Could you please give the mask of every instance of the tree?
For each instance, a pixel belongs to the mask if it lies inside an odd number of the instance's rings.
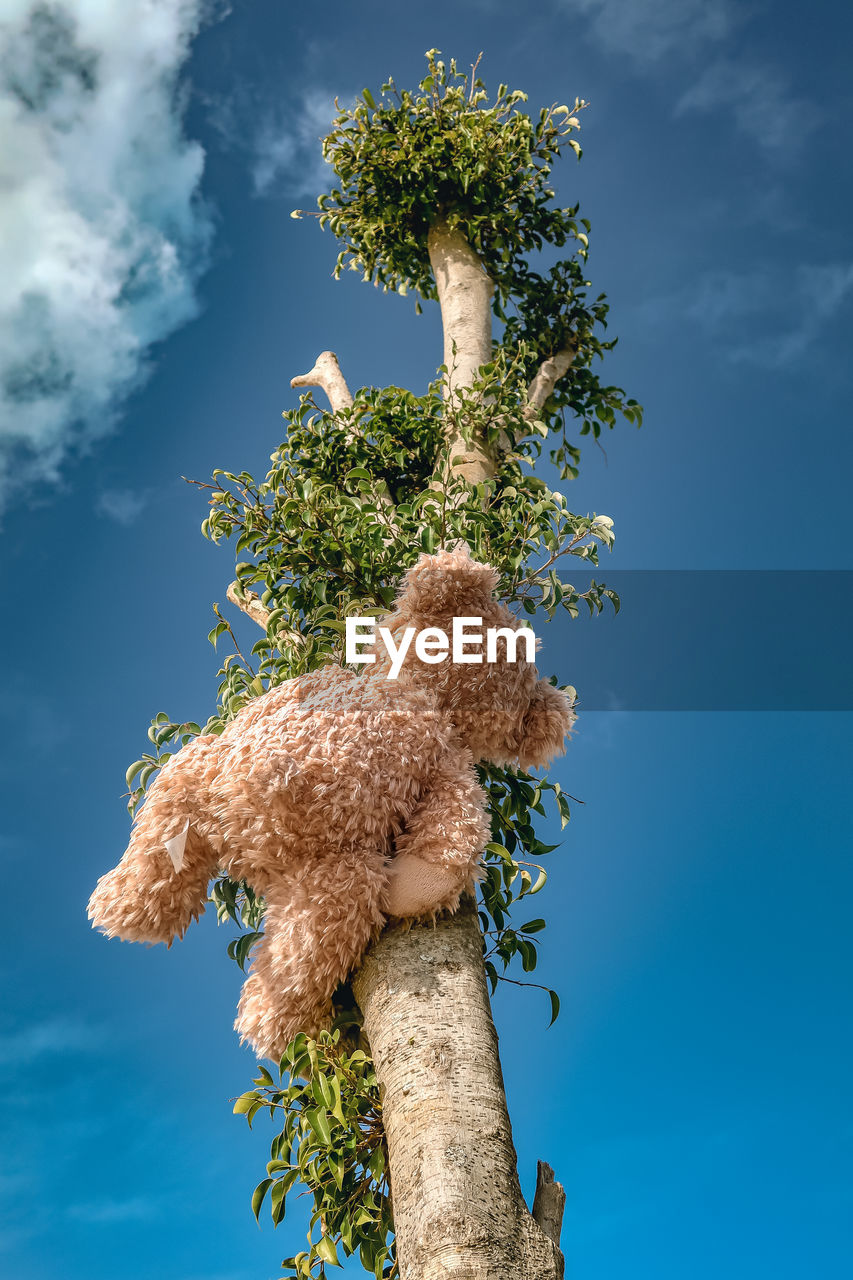
[[[313,214],[343,243],[335,272],[353,268],[382,288],[440,303],[445,359],[425,395],[393,387],[350,392],[335,356],[327,351],[291,386],[325,391],[329,410],[304,393],[265,479],[216,470],[203,532],[215,540],[235,538],[238,563],[228,599],[262,626],[264,634],[246,658],[218,605],[211,641],[227,633],[235,645],[220,669],[219,705],[204,732],[217,732],[245,703],[275,683],[341,657],[343,620],[349,613],[381,613],[392,603],[399,574],[419,553],[462,540],[500,572],[502,594],[528,614],[600,610],[617,596],[594,579],[583,592],[561,581],[554,565],[566,554],[597,566],[598,546],[613,544],[612,521],[604,515],[580,516],[532,469],[545,443],[562,480],[578,474],[580,436],[598,437],[619,415],[639,424],[640,406],[600,379],[592,364],[614,345],[598,336],[608,313],[604,294],[590,300],[585,276],[589,226],[575,208],[555,208],[548,174],[564,146],[576,151],[581,102],[545,109],[534,121],[520,107],[527,96],[501,85],[491,106],[475,64],[466,77],[432,51],[418,93],[399,92],[390,79],[377,102],[367,89],[355,106],[340,109],[323,148],[340,182]],[[251,1119],[264,1108],[284,1119],[253,1201],[256,1214],[269,1194],[274,1222],[283,1218],[288,1190],[301,1181],[315,1196],[308,1249],[283,1264],[294,1276],[323,1275],[342,1253],[357,1255],[373,1275],[410,1278],[559,1277],[561,1192],[544,1166],[532,1215],[522,1200],[488,996],[513,962],[532,972],[541,918],[513,925],[512,910],[546,883],[534,818],[551,801],[566,824],[570,805],[558,784],[514,770],[480,768],[493,816],[479,905],[469,900],[453,918],[386,929],[340,997],[335,1028],[315,1041],[297,1035],[281,1061],[278,1081],[265,1067],[234,1109]],[[262,926],[263,904],[244,886],[220,878],[211,893],[219,914],[244,926],[228,951],[243,966]],[[159,714],[149,732],[156,749],[127,771],[133,809],[170,750],[201,730]],[[570,246],[570,255],[539,273],[526,256],[547,246]],[[560,1001],[550,990],[552,1022]]]

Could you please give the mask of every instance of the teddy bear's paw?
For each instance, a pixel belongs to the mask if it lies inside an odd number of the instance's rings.
[[[251,975],[240,999],[238,1016],[234,1025],[242,1041],[250,1045],[259,1059],[265,1058],[278,1062],[290,1041],[301,1031],[310,1038],[316,1038],[322,1030],[330,1028],[332,1016],[330,1000],[317,1001],[307,997],[302,1002],[297,997],[283,1007],[276,1001],[271,1000],[269,995],[260,984],[252,984]]]
[[[384,907],[387,915],[398,917],[410,917],[432,913],[447,908],[455,908],[466,880],[458,869],[450,870],[440,865],[428,862],[413,854],[405,853],[398,856],[391,865]]]

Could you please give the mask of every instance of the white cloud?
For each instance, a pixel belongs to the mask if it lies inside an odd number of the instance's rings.
[[[158,1215],[161,1207],[152,1199],[145,1197],[134,1197],[121,1200],[112,1200],[108,1199],[67,1206],[66,1217],[92,1225],[105,1225],[147,1220]]]
[[[584,711],[582,706],[572,735],[586,747],[603,750],[610,750],[615,746],[621,731],[631,713],[625,710],[622,701],[611,691],[607,691],[607,700],[609,704],[606,710]]]
[[[0,1035],[0,1065],[12,1065],[19,1068],[42,1057],[50,1055],[59,1057],[73,1052],[87,1052],[99,1048],[101,1034],[77,1021],[56,1016]]]
[[[799,358],[812,346],[828,323],[853,294],[853,263],[838,263],[816,265],[802,264],[794,269],[761,269],[740,273],[722,271],[707,275],[702,282],[697,296],[685,306],[684,300],[670,299],[664,308],[660,299],[654,305],[674,315],[686,314],[718,341],[732,361],[753,363],[768,368],[782,368]]]
[[[248,156],[254,193],[259,196],[283,194],[315,197],[328,188],[335,174],[322,158],[321,139],[330,132],[336,112],[333,91],[311,87],[297,95],[295,101],[282,106],[259,102],[244,89],[224,101],[208,101],[208,120],[229,149],[246,152]]]
[[[734,9],[729,0],[562,0],[563,7],[588,16],[592,35],[606,51],[627,54],[641,64],[653,64],[670,54],[691,55],[708,45],[724,40],[737,24]]]
[[[795,97],[784,77],[772,68],[728,59],[719,59],[708,67],[682,96],[676,106],[676,116],[692,111],[714,112],[721,120],[731,115],[740,131],[769,150],[780,150],[787,147],[796,148],[815,128],[819,120],[819,113],[816,107],[804,99]]]
[[[110,519],[123,526],[130,526],[138,519],[148,502],[148,494],[123,489],[106,489],[99,494],[96,505],[96,512]]]
[[[334,173],[322,158],[321,139],[330,132],[336,111],[333,94],[314,89],[304,94],[297,113],[291,116],[271,115],[265,119],[255,136],[253,147],[254,157],[252,172],[256,194],[266,194],[283,180],[291,191],[318,196],[328,185]]]
[[[747,42],[734,40],[739,28],[753,16],[750,6],[736,5],[730,0],[559,0],[563,8],[588,18],[588,34],[604,51],[628,56],[645,74],[659,75],[660,65],[666,59],[683,78],[711,59],[695,76],[675,104],[676,117],[692,111],[715,113],[723,123],[732,118],[738,129],[770,152],[781,152],[784,147],[795,146],[816,127],[821,115],[813,104],[794,94],[787,78],[774,67],[754,60],[740,50]]]
[[[211,225],[198,196],[204,152],[182,134],[182,99],[176,92],[178,75],[206,9],[206,0],[57,0],[4,0],[0,29],[0,389],[0,501],[36,481],[57,480],[65,457],[112,429],[124,397],[147,376],[150,348],[195,314],[194,282],[203,263]]]

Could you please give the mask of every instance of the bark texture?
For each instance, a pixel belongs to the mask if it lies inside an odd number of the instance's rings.
[[[354,979],[354,992],[365,1017],[365,1029],[383,1091],[383,1115],[387,1139],[401,1280],[558,1280],[563,1274],[562,1253],[529,1214],[521,1194],[499,1059],[482,960],[480,931],[474,902],[467,898],[457,914],[432,925],[397,926],[387,931],[371,950]]]
[[[429,230],[428,251],[435,279],[442,316],[444,339],[444,363],[447,367],[446,398],[451,412],[461,392],[470,387],[479,368],[492,358],[492,323],[491,300],[494,287],[479,258],[458,229],[449,228],[445,220],[439,218]],[[492,474],[492,466],[481,448],[467,445],[454,422],[450,413],[448,438],[450,462],[455,474],[461,474],[471,485],[483,481]]]

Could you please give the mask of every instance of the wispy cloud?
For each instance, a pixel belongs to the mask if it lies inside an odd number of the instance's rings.
[[[130,526],[138,519],[148,502],[148,494],[124,489],[106,489],[99,494],[96,504],[96,512],[123,526]]]
[[[676,100],[675,116],[691,112],[716,113],[722,122],[730,117],[742,133],[776,156],[787,147],[795,147],[816,128],[821,116],[815,105],[793,90],[789,78],[772,64],[754,59],[747,51],[749,43],[741,38],[741,29],[753,17],[749,6],[738,5],[729,0],[557,0],[563,8],[587,18],[587,35],[607,53],[625,55],[642,74],[659,76],[662,63],[673,66],[672,83],[676,86],[690,75],[691,83]]]
[[[262,122],[254,138],[252,175],[256,194],[267,194],[282,184],[295,193],[317,195],[326,188],[333,173],[322,157],[321,140],[330,131],[335,113],[333,94],[314,89],[305,94],[296,113],[292,115],[270,114]]]
[[[670,54],[691,55],[727,37],[738,23],[734,6],[726,0],[560,0],[563,7],[588,17],[591,35],[606,51],[626,54],[639,63],[649,67]]]
[[[0,1065],[12,1065],[18,1069],[47,1055],[58,1056],[71,1053],[89,1052],[97,1049],[101,1042],[100,1033],[89,1026],[70,1018],[56,1017],[47,1019],[0,1034]]]
[[[119,6],[111,0],[6,0],[0,34],[0,187],[4,192],[0,211],[0,502],[33,482],[58,479],[68,453],[85,448],[114,425],[123,400],[148,374],[150,347],[196,314],[194,283],[204,262],[211,224],[198,194],[204,159],[200,146],[184,137],[178,76],[207,6],[207,0],[125,0]]]
[[[134,1197],[123,1199],[104,1199],[69,1205],[66,1211],[66,1217],[91,1225],[106,1225],[148,1220],[159,1215],[162,1207],[151,1197]]]
[[[334,91],[313,86],[296,95],[290,103],[277,105],[261,102],[244,90],[227,99],[208,102],[209,122],[228,148],[247,154],[255,195],[316,196],[327,188],[333,173],[322,157],[321,139],[330,132],[336,111]]]
[[[802,264],[792,271],[763,269],[740,273],[721,271],[707,275],[701,283],[698,295],[687,304],[673,300],[667,310],[685,314],[696,322],[721,345],[731,361],[752,363],[769,368],[782,368],[804,354],[816,341],[829,322],[848,301],[853,293],[853,262],[817,265]]]
[[[740,131],[770,151],[798,147],[817,126],[820,116],[818,109],[804,98],[795,95],[785,77],[773,68],[730,59],[720,59],[708,66],[695,82],[682,96],[676,106],[676,116],[692,111],[715,112],[722,118],[730,113]]]
[[[622,702],[613,692],[608,692],[608,710],[586,711],[581,708],[576,725],[573,731],[573,736],[582,746],[602,750],[610,750],[615,746],[621,729],[630,713],[624,710]]]

